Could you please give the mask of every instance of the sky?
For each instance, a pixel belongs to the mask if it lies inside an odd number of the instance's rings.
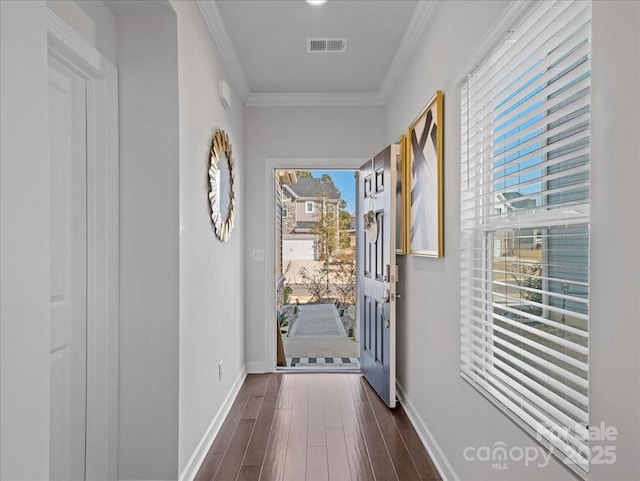
[[[321,178],[325,173],[331,176],[337,189],[340,191],[342,199],[347,200],[347,212],[354,213],[356,206],[355,189],[356,185],[355,182],[354,171],[350,170],[311,170],[313,177],[317,178]]]

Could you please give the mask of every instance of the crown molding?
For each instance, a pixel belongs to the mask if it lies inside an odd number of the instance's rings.
[[[385,100],[379,92],[338,92],[336,93],[250,93],[246,101],[246,105],[254,107],[268,107],[281,106],[285,107],[306,106],[381,106],[385,105]]]
[[[411,56],[428,22],[432,15],[438,0],[421,0],[416,7],[415,11],[382,83],[380,90],[380,94],[386,103],[401,75],[405,70]]]
[[[237,54],[229,37],[215,1],[196,0],[196,3],[211,35],[222,57],[224,63],[228,70],[234,85],[243,102],[246,102],[250,93],[250,88]]]

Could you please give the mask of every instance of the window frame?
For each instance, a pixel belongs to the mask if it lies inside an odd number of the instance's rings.
[[[587,272],[590,264],[590,215],[588,206],[591,193],[587,193],[586,209],[574,215],[563,213],[564,209],[556,209],[548,203],[548,197],[557,194],[549,192],[550,168],[557,164],[548,163],[550,152],[562,151],[561,147],[546,147],[553,144],[543,144],[545,153],[541,157],[539,182],[542,188],[534,195],[542,200],[538,208],[508,209],[508,199],[503,202],[505,210],[496,213],[494,207],[501,205],[488,192],[494,195],[508,188],[506,183],[499,190],[495,187],[500,181],[499,177],[495,177],[498,166],[493,146],[497,144],[505,148],[505,138],[498,141],[495,132],[500,129],[490,130],[496,126],[501,127],[494,111],[498,110],[495,105],[490,111],[491,120],[486,123],[493,137],[483,146],[487,152],[473,160],[479,160],[475,165],[470,163],[468,142],[465,149],[465,138],[469,141],[469,125],[465,126],[465,122],[470,123],[471,114],[467,111],[465,116],[465,106],[470,110],[471,97],[464,97],[470,90],[469,83],[478,70],[470,73],[461,92],[461,144],[461,265],[461,354],[461,377],[530,435],[549,450],[576,474],[585,479],[588,474],[588,458],[585,465],[572,464],[569,453],[563,451],[563,442],[568,446],[570,441],[554,439],[554,434],[544,433],[545,436],[519,413],[524,412],[524,408],[513,410],[505,400],[513,399],[513,393],[520,393],[523,399],[530,403],[531,396],[522,392],[519,383],[515,388],[507,383],[507,394],[501,396],[491,379],[495,374],[496,352],[501,352],[494,343],[495,307],[494,274],[495,244],[496,232],[503,231],[521,232],[513,227],[518,225],[533,232],[533,242],[536,243],[536,235],[541,237],[542,265],[546,266],[545,257],[549,255],[546,235],[549,229],[560,227],[586,226],[587,248],[586,252]],[[547,128],[554,122],[548,118],[551,108],[543,108],[552,104],[550,96],[544,95],[542,106],[542,122],[536,122]],[[540,292],[554,294],[548,286],[548,275],[544,271],[539,275],[544,279]],[[465,213],[465,204],[469,199],[477,203],[475,209],[476,215]],[[468,173],[479,166],[481,173],[469,183]],[[479,363],[483,365],[479,371],[485,373],[484,379],[475,371]],[[543,297],[539,304],[551,307],[551,303]],[[588,305],[590,278],[587,282],[586,306]],[[514,115],[530,115],[514,108]],[[590,5],[590,2],[576,2],[572,4]],[[493,87],[499,91],[505,85],[497,85]],[[588,387],[586,410],[588,424]],[[484,106],[472,113],[484,112]],[[477,296],[478,291],[485,294],[482,299]],[[590,130],[590,113],[586,129]],[[484,89],[489,82],[485,79],[485,84],[480,83]],[[489,95],[493,95],[492,87],[488,87]],[[558,419],[548,415],[552,423]],[[477,65],[491,59],[490,55]],[[464,295],[470,297],[466,305]],[[588,358],[587,354],[587,381],[588,386]],[[525,18],[521,24],[526,24],[529,19]],[[587,61],[592,57],[589,49]],[[487,354],[479,355],[477,351],[483,351]],[[525,17],[532,11],[535,7],[525,13]],[[588,339],[588,314],[586,335]],[[520,141],[517,135],[511,139]],[[592,181],[588,178],[588,189]],[[590,33],[586,42],[590,43]],[[510,341],[502,341],[507,346]],[[589,24],[592,16],[589,11]],[[519,163],[517,155],[514,162]],[[474,320],[475,315],[479,316],[478,320]],[[587,159],[590,164],[590,153]],[[519,180],[515,185],[521,185]]]
[[[310,214],[316,213],[315,212],[315,202],[313,201],[305,201],[305,213]]]

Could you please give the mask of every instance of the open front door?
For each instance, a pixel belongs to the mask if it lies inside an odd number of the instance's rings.
[[[364,376],[388,406],[394,408],[396,403],[396,354],[395,349],[396,335],[395,314],[397,271],[396,258],[396,222],[395,217],[396,160],[400,152],[399,145],[390,145],[360,168],[358,184],[358,230],[362,233],[359,254],[362,267],[359,282],[362,287],[359,303],[360,323],[360,363]]]

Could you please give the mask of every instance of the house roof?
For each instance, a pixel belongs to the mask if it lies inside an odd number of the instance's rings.
[[[306,198],[323,198],[339,200],[340,198],[340,192],[338,191],[333,183],[324,181],[319,178],[299,178],[295,184],[291,184],[284,186],[288,189],[297,197]]]
[[[500,202],[505,201],[507,206],[516,209],[531,208],[535,208],[537,203],[535,199],[530,199],[526,198],[521,200],[516,200],[523,196],[520,192],[514,191],[510,191],[496,194],[496,200]]]
[[[512,192],[506,192],[502,193],[502,194],[506,200],[511,200],[515,198],[522,197],[522,195],[520,192],[514,191],[510,191]]]

